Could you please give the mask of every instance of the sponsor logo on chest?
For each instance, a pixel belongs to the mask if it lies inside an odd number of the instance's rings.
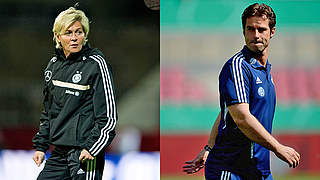
[[[256,79],[256,84],[261,84],[262,82],[258,76]]]
[[[70,94],[75,96],[79,96],[81,94],[77,91],[66,90],[65,92],[66,94]]]

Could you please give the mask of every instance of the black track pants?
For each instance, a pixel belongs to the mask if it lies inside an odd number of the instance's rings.
[[[80,163],[79,158],[80,154],[82,150],[78,149],[62,148],[56,147],[53,151],[49,159],[46,161],[44,169],[40,173],[37,180],[101,180],[102,178],[104,166],[105,158],[104,152],[100,153],[96,156],[94,160],[90,160]]]

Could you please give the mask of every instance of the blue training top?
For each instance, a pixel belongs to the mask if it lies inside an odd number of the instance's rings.
[[[219,89],[220,97],[221,119],[218,129],[218,132],[213,149],[209,155],[206,162],[206,170],[225,170],[245,175],[252,173],[257,174],[257,173],[265,175],[270,174],[270,155],[269,150],[253,142],[242,133],[235,123],[228,111],[227,107],[233,104],[240,103],[248,103],[251,114],[256,117],[270,134],[272,130],[272,123],[274,115],[276,100],[275,90],[270,71],[271,71],[271,66],[267,60],[266,67],[262,66],[256,59],[252,57],[251,53],[247,46],[244,46],[244,48],[225,63],[219,76]]]

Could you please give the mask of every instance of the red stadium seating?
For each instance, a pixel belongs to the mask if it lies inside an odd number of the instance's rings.
[[[272,76],[276,87],[277,101],[283,104],[296,103],[301,103],[320,102],[320,67],[310,68],[280,68],[282,67],[273,69]],[[181,68],[161,68],[160,79],[160,96],[161,102],[166,102],[168,101],[176,103],[187,103],[189,102],[198,104],[210,100],[217,102],[217,100],[214,95],[218,90],[209,89],[208,85],[203,83],[201,80],[194,78],[183,69]]]

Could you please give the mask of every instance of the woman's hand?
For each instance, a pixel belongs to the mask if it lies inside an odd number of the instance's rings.
[[[39,167],[42,163],[44,159],[45,155],[45,153],[41,151],[35,151],[35,152],[32,159],[33,159],[37,166]]]
[[[85,149],[84,148],[81,152],[80,157],[79,155],[79,159],[82,163],[83,162],[89,159],[89,160],[93,160],[95,158]]]

